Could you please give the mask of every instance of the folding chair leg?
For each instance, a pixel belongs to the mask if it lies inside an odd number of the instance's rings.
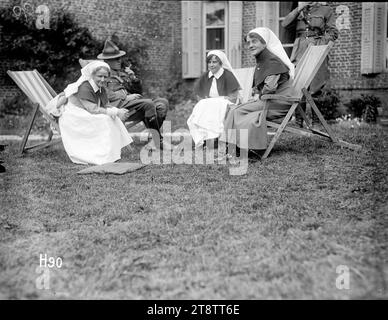
[[[59,143],[61,139],[56,140],[52,140],[52,138],[54,134],[52,130],[50,130],[47,141],[32,146],[26,147],[27,142],[35,119],[39,109],[39,104],[33,104],[35,105],[29,124],[25,133],[22,140],[19,152],[20,155],[23,155],[24,152],[29,152],[33,150],[40,150],[49,146]]]
[[[277,141],[279,138],[284,129],[288,123],[297,106],[298,106],[298,103],[294,103],[288,112],[286,116],[282,122],[280,126],[276,132],[274,137],[272,139],[263,156],[262,155],[262,159],[266,159]]]
[[[306,98],[306,100],[310,105],[311,107],[318,117],[323,126],[329,135],[333,142],[338,142],[338,140],[335,136],[334,133],[329,126],[321,113],[317,107],[310,93],[304,88],[303,87],[302,91]]]
[[[20,155],[22,155],[25,149],[26,144],[30,133],[39,108],[39,104],[33,104],[35,105],[32,116],[31,117],[26,131],[23,137],[19,151]]]
[[[305,122],[307,127],[310,128],[311,128],[311,122],[307,115],[306,111],[305,113],[304,111],[300,105],[298,104],[297,108],[300,114]]]
[[[47,139],[48,142],[51,141],[54,134],[52,130],[51,129],[48,137],[48,141]]]
[[[35,151],[43,149],[52,145],[54,145],[60,142],[62,140],[60,139],[56,139],[58,140],[53,140],[44,142],[27,148],[25,148],[24,152],[29,152],[34,150]]]

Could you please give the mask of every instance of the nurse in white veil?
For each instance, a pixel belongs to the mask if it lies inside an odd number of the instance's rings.
[[[235,75],[232,67],[224,52],[217,50],[212,50],[207,55],[207,61],[208,71],[203,74],[196,83],[195,92],[201,100],[194,106],[192,113],[187,121],[190,133],[194,141],[196,147],[202,146],[205,140],[218,138],[222,133],[224,129],[224,120],[228,105],[235,103],[238,95],[238,91],[242,89]]]
[[[118,161],[121,157],[121,149],[133,142],[133,141],[120,118],[125,118],[125,114],[126,110],[119,109],[110,106],[104,86],[104,82],[110,71],[110,67],[105,62],[99,61],[93,61],[81,69],[81,77],[75,82],[67,86],[63,93],[52,99],[46,107],[53,115],[58,117],[60,132],[65,150],[72,162],[79,164],[91,164],[98,165]]]

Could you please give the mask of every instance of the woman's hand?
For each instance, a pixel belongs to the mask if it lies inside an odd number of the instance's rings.
[[[66,97],[64,93],[60,93],[57,101],[57,106],[56,104],[57,109],[59,109],[68,102],[68,98]]]
[[[142,95],[138,94],[131,94],[127,96],[127,98],[129,101],[138,100],[136,99],[141,99],[142,97]]]
[[[255,102],[259,100],[260,95],[258,94],[254,94],[249,100],[248,102]]]
[[[129,111],[125,109],[120,109],[117,111],[117,115],[120,119],[120,120],[124,122],[128,117],[129,115]]]

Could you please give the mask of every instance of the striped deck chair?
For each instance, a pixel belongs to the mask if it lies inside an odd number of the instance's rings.
[[[334,43],[329,41],[329,44],[316,46],[310,44],[296,67],[295,74],[292,84],[293,93],[292,96],[283,96],[276,94],[269,94],[261,96],[261,100],[268,101],[272,99],[281,100],[288,102],[292,105],[290,109],[281,124],[266,120],[267,127],[276,130],[262,158],[266,159],[283,132],[286,131],[306,137],[315,137],[332,142],[340,146],[355,150],[361,149],[361,146],[349,143],[337,138],[332,130],[317,107],[311,95],[307,90]],[[237,77],[242,76],[241,83],[247,82],[248,85],[244,86],[244,91],[249,91],[243,93],[243,102],[250,96],[253,77],[252,72],[252,68],[245,68],[245,70],[239,70]],[[295,128],[288,125],[291,118],[296,108],[298,108],[307,125],[307,129]],[[326,132],[324,132],[314,129],[308,116],[312,111],[316,114]],[[304,96],[308,106],[307,115],[300,106],[300,102]],[[261,121],[265,118],[268,110],[267,103],[261,115]]]
[[[362,146],[349,143],[336,137],[332,130],[317,107],[308,89],[311,83],[328,54],[334,44],[331,40],[327,45],[312,45],[311,43],[296,66],[295,73],[295,77],[292,82],[293,92],[293,97],[285,97],[275,94],[264,95],[260,98],[265,101],[273,99],[277,99],[289,102],[292,106],[291,107],[281,124],[267,121],[267,126],[276,129],[276,133],[270,142],[262,158],[266,159],[283,131],[287,131],[296,134],[307,137],[316,137],[333,143],[340,146],[354,150],[360,150]],[[306,123],[307,129],[295,128],[287,125],[297,107]],[[307,116],[313,112],[315,113],[326,132],[319,131],[312,127],[310,116]],[[299,105],[304,96],[306,100],[307,110],[307,115]],[[266,117],[267,109],[267,103],[263,112],[262,117]]]
[[[60,139],[53,140],[52,138],[55,130],[60,134],[59,126],[57,120],[49,114],[48,114],[44,108],[51,99],[57,95],[57,94],[54,90],[46,81],[36,69],[32,71],[7,71],[8,74],[28,98],[34,106],[33,114],[32,114],[26,131],[23,137],[20,148],[20,154],[29,151],[42,149],[56,143],[60,142]],[[35,119],[38,112],[38,110],[42,113],[44,117],[50,124],[50,132],[47,141],[32,146],[26,147],[27,142]]]

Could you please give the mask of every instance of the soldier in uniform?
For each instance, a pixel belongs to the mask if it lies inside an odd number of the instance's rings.
[[[300,2],[300,5],[288,14],[282,22],[282,26],[287,29],[292,28],[296,28],[296,39],[294,43],[290,60],[295,64],[297,64],[310,43],[317,45],[321,45],[326,44],[330,41],[335,41],[338,37],[338,29],[336,28],[335,17],[332,8],[325,3],[327,2]],[[313,97],[316,98],[320,95],[329,78],[328,59],[327,57],[311,83],[309,90]],[[303,120],[298,112],[296,114],[297,123],[302,127],[303,125]],[[306,105],[304,101],[301,106],[304,110]]]
[[[123,121],[143,121],[147,128],[155,130],[159,135],[160,143],[160,147],[163,148],[163,139],[160,133],[161,126],[166,117],[168,106],[168,101],[162,98],[158,98],[153,101],[150,99],[144,99],[141,94],[141,83],[129,66],[122,70],[122,57],[127,53],[119,49],[109,38],[105,43],[102,53],[97,56],[97,58],[105,61],[111,67],[111,74],[107,81],[108,97],[111,105],[120,108],[124,108],[130,111],[136,111]],[[136,91],[139,93],[132,93]]]

